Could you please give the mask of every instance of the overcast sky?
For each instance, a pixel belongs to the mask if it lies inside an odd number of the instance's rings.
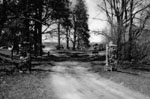
[[[95,30],[100,29],[100,30],[104,28],[105,28],[106,24],[105,26],[105,21],[97,20],[92,18],[96,18],[105,19],[105,17],[103,13],[102,14],[98,7],[97,5],[98,5],[101,0],[86,0],[87,5],[88,9],[89,19],[89,26],[90,30]]]
[[[97,5],[101,3],[99,2],[102,0],[86,0],[88,11],[89,16],[89,20],[88,25],[89,23],[89,28],[92,32],[93,30],[98,31],[96,30],[102,31],[105,27],[106,29],[106,22],[104,21],[99,20],[95,19],[92,18],[98,18],[104,20],[105,20],[106,17],[105,16],[99,9]],[[99,36],[91,34],[90,41],[93,42],[99,42],[103,41],[103,37],[101,36]]]

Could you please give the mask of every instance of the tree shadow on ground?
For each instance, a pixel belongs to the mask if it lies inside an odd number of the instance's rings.
[[[119,70],[118,70],[115,72],[126,73],[127,74],[139,76],[139,74],[134,72],[125,71]]]
[[[23,72],[18,71],[15,69],[16,70],[12,69],[10,70],[8,69],[0,69],[0,77],[6,75],[10,75],[23,73],[23,74],[35,72],[54,72],[50,69],[32,69],[29,71],[21,71]]]
[[[35,71],[38,72],[55,72],[50,69],[44,70],[46,69],[32,69],[31,72]]]
[[[134,68],[134,69],[142,71],[150,72],[150,68]]]
[[[92,55],[94,56],[87,55],[83,54],[85,55],[79,54],[68,54],[70,55],[66,54],[64,54],[60,56],[56,56],[54,55],[42,57],[34,58],[33,61],[41,61],[39,62],[46,61],[54,61],[58,62],[63,61],[82,61],[86,62],[91,61],[104,61],[105,60],[105,56],[101,56],[97,55],[97,56]]]
[[[68,51],[64,52],[58,53],[58,55],[49,55],[45,56],[47,55],[44,56],[32,57],[32,70],[30,71],[45,71],[52,72],[51,70],[47,70],[39,68],[37,69],[33,68],[35,67],[43,65],[54,66],[54,63],[53,65],[52,61],[56,62],[69,61],[76,61],[83,62],[98,61],[103,61],[105,60],[105,56],[95,55],[91,55],[93,56],[88,55],[88,53],[80,52],[76,51],[72,52],[66,52]],[[19,60],[18,60],[14,62],[8,61],[10,60],[5,60],[4,64],[5,63],[10,63],[7,65],[12,65],[11,67],[3,69],[0,68],[0,75],[3,74],[14,74],[12,73],[16,72],[16,68],[19,63]],[[6,57],[8,57],[7,55]]]

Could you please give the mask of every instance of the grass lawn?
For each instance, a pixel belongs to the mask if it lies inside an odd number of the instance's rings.
[[[11,75],[6,75],[0,76],[0,99],[57,99],[54,94],[52,90],[48,89],[47,88],[45,82],[44,84],[45,78],[50,73],[48,72],[41,72],[33,71],[33,72],[29,74],[29,73],[24,74],[20,73],[15,74]]]

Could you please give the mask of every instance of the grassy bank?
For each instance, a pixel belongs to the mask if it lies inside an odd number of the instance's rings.
[[[48,89],[47,88],[44,82],[45,80],[45,76],[46,78],[49,73],[49,72],[32,71],[32,73],[28,73],[22,74],[24,73],[19,73],[11,75],[6,75],[0,76],[0,99],[57,99],[54,94],[52,90]]]
[[[107,71],[107,72],[103,70],[103,66],[105,66],[98,63],[94,64],[92,62],[92,71],[96,72],[101,76],[105,78],[109,79],[120,84],[129,88],[133,90],[135,90],[139,92],[147,95],[150,96],[150,72],[148,71],[135,69],[135,68],[122,69],[120,70],[111,72]],[[136,67],[138,67],[137,65]]]

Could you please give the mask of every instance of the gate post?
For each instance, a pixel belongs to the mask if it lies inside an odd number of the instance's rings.
[[[108,66],[108,44],[106,44],[106,64],[104,65]]]
[[[104,70],[107,71],[117,70],[117,64],[116,51],[115,53],[116,49],[117,45],[116,45],[111,42],[108,44],[106,44],[106,63],[104,67]]]
[[[106,57],[105,62],[104,71],[107,71],[109,66],[109,55],[108,57],[109,53],[108,50],[109,52],[109,46],[110,45],[106,44],[106,48],[105,57]]]

